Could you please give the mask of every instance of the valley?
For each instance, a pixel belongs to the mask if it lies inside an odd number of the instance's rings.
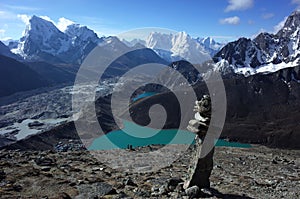
[[[212,38],[231,36],[198,37],[195,33],[180,32],[156,28],[143,28],[119,34],[104,35],[96,29],[62,18],[57,23],[48,17],[35,14],[31,16],[18,15],[26,24],[21,38],[0,44],[0,197],[7,198],[101,198],[200,198],[299,198],[300,136],[300,10],[295,10],[288,15],[274,32],[261,30],[250,38],[241,36],[231,41],[216,41]],[[194,163],[193,153],[203,150],[195,146],[195,134],[188,131],[187,126],[197,115],[200,123],[220,136],[214,140],[215,148],[214,164],[211,178],[211,188],[196,191],[205,195],[195,197],[190,189],[183,189],[183,181]],[[209,104],[204,104],[195,111],[195,101],[201,99],[205,94],[212,98],[211,115],[203,117],[199,112]],[[244,25],[240,18],[219,19],[219,25]],[[226,14],[234,8],[230,7],[223,10]],[[224,110],[224,119],[218,110]],[[247,29],[252,25],[249,19]],[[205,134],[204,140],[211,137]],[[6,33],[0,29],[0,35]],[[227,1],[232,4],[237,1]],[[215,100],[220,95],[220,101]]]
[[[290,15],[282,29],[276,35],[262,33],[252,40],[243,38],[223,45],[210,39],[195,39],[184,33],[151,33],[145,41],[137,40],[123,42],[116,37],[99,38],[88,27],[77,25],[71,25],[65,32],[61,32],[50,22],[35,16],[31,18],[30,23],[20,44],[11,46],[19,50],[10,49],[14,52],[18,52],[18,56],[26,57],[28,69],[38,73],[40,79],[46,80],[49,89],[37,89],[37,95],[27,96],[28,91],[2,98],[1,115],[0,125],[1,129],[2,145],[16,141],[13,135],[18,135],[18,125],[22,125],[22,121],[32,120],[46,124],[36,127],[44,131],[55,131],[56,121],[46,122],[42,120],[62,120],[66,123],[73,122],[71,116],[75,113],[71,106],[71,99],[74,92],[71,85],[74,81],[79,62],[64,60],[63,55],[54,55],[52,51],[44,51],[53,56],[60,57],[60,61],[46,58],[36,54],[29,55],[32,51],[26,51],[26,43],[33,44],[42,51],[47,38],[64,38],[66,44],[59,44],[62,49],[73,38],[73,45],[89,41],[95,45],[100,44],[100,51],[109,52],[116,50],[131,52],[120,57],[110,65],[103,76],[97,94],[99,98],[96,102],[98,120],[104,122],[104,133],[114,130],[119,128],[112,117],[110,102],[110,92],[116,92],[118,78],[138,65],[151,62],[162,64],[167,64],[171,68],[163,71],[155,78],[161,85],[165,85],[180,91],[182,83],[173,71],[179,71],[192,86],[195,93],[200,96],[207,92],[206,87],[203,81],[213,71],[221,72],[226,90],[227,100],[227,118],[221,136],[232,141],[260,144],[274,147],[300,149],[297,140],[299,136],[299,126],[296,121],[299,95],[299,68],[297,60],[298,53],[297,40],[298,29],[295,24],[300,16],[300,12],[296,11]],[[147,97],[134,103],[128,108],[132,110],[131,116],[121,114],[119,118],[126,119],[131,117],[139,124],[147,125],[147,108],[159,101],[166,109],[168,114],[173,115],[164,128],[177,128],[180,115],[175,100],[174,102],[166,89],[153,83],[137,89],[137,93],[131,98],[136,102],[136,94]],[[211,61],[204,60],[195,67],[187,61],[175,61],[184,57],[188,60],[195,60],[192,56],[199,57],[196,52],[204,52],[209,53],[216,52]],[[176,45],[190,47],[197,49],[187,57],[176,50]],[[151,81],[152,76],[134,77],[126,82],[119,82],[120,86],[127,83],[135,85],[129,81],[144,82]],[[43,32],[35,31],[45,27],[52,30],[50,35],[41,37],[42,41],[33,39]],[[161,50],[170,52],[173,58],[166,58],[160,54]],[[276,42],[287,35],[294,35],[288,41]],[[295,46],[287,52],[281,50],[281,46]],[[192,114],[186,110],[186,118],[183,122],[183,127]],[[65,53],[75,47],[71,46],[57,52]],[[7,56],[11,56],[8,47],[3,47]],[[135,48],[137,44],[144,45],[149,48]],[[159,94],[153,96],[142,93],[153,92]],[[122,99],[119,103],[124,105],[125,110],[126,104]],[[285,126],[289,126],[289,131],[285,132]],[[26,129],[31,131],[37,133],[36,129]],[[50,85],[62,85],[56,88]],[[70,66],[62,65],[69,62]],[[165,107],[172,106],[171,110]],[[8,99],[19,99],[14,101]],[[212,50],[207,50],[210,46]],[[173,61],[170,65],[168,61]],[[38,90],[42,91],[38,95]],[[218,53],[217,48],[221,49]]]

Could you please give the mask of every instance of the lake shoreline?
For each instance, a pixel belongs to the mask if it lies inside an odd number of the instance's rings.
[[[123,124],[124,128],[117,130],[112,131],[93,140],[91,145],[87,148],[90,150],[105,150],[117,148],[123,148],[121,149],[141,147],[145,146],[161,144],[163,145],[172,144],[193,144],[196,134],[186,130],[176,129],[158,129],[141,126],[127,120],[123,120]],[[236,142],[229,142],[225,140],[221,139],[216,141],[216,146],[226,146],[248,148],[252,145]]]

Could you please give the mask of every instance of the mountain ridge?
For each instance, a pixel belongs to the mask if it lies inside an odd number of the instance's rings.
[[[98,37],[94,31],[85,26],[77,24],[70,24],[62,33],[52,22],[34,15],[33,15],[26,26],[24,33],[18,42],[14,41],[9,43],[10,50],[21,57],[26,61],[41,61],[48,62],[51,64],[64,63],[81,64],[84,59],[91,50],[104,41],[106,37]],[[136,39],[132,41],[121,40],[121,42],[129,47],[133,47],[137,44],[142,45],[155,51],[160,57],[169,61],[178,61],[183,59],[195,63],[202,63],[203,61],[210,60],[211,58],[223,45],[211,39],[201,38],[193,38],[185,32],[180,32],[172,34],[167,34],[155,32],[151,32],[146,40]]]
[[[275,72],[281,69],[298,66],[300,63],[300,11],[295,11],[286,20],[283,27],[275,34],[265,32],[258,35],[253,39],[244,38],[240,38],[237,40],[229,43],[222,48],[213,58],[221,72],[225,68],[231,68],[236,73],[246,76],[262,73],[265,74]]]
[[[121,40],[116,37],[115,42],[120,42],[128,47],[139,46],[144,46],[151,49],[162,58],[170,62],[182,60],[186,60],[194,64],[199,62],[203,62],[211,59],[211,54],[216,66],[212,69],[221,71],[224,75],[232,73],[241,74],[247,76],[261,73],[265,74],[275,72],[281,69],[298,66],[300,62],[300,11],[294,11],[286,20],[283,27],[276,33],[270,33],[264,32],[259,34],[253,39],[244,38],[242,37],[225,45],[215,42],[211,37],[203,38],[193,38],[185,32],[172,33],[166,34],[167,33],[151,32],[145,40],[135,39],[131,41]],[[100,44],[107,43],[109,37],[101,37],[100,39],[94,31],[78,24],[72,24],[68,26],[66,30],[62,32],[51,22],[33,15],[27,26],[24,34],[17,46],[13,43],[10,45],[11,51],[23,57],[27,61],[43,61],[51,64],[64,63],[79,65],[84,59],[90,51]]]
[[[153,50],[160,56],[166,60],[172,62],[181,60],[185,60],[195,64],[199,64],[211,59],[211,57],[224,45],[215,41],[211,37],[203,38],[194,38],[185,32],[169,33],[151,32],[145,40],[137,39],[133,39],[132,41],[128,41],[124,40],[127,45],[132,46],[138,43],[144,46]]]

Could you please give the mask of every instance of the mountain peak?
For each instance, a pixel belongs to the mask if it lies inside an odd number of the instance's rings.
[[[210,53],[211,56],[214,56],[224,45],[224,44],[216,42],[213,38],[209,37],[204,37],[206,38],[197,38],[197,41],[203,45],[206,51]]]
[[[127,47],[124,43],[120,41],[118,37],[114,36],[110,36],[103,39],[104,40],[103,45],[108,45],[113,48],[116,49],[129,49],[128,46]]]
[[[36,16],[37,15],[33,15],[30,19],[28,24],[26,26],[23,36],[20,40],[19,44],[11,50],[13,53],[21,55],[25,59],[38,60],[42,57],[45,57],[41,60],[45,60],[50,59],[50,57],[44,55],[47,54],[51,55],[51,59],[54,55],[55,56],[60,53],[67,51],[67,47],[70,42],[69,38],[55,26],[52,22]]]
[[[24,35],[25,36],[29,34],[29,32],[41,35],[41,34],[45,36],[50,35],[48,34],[58,33],[60,32],[58,28],[51,22],[42,18],[38,17],[35,15],[33,15],[30,19],[28,24],[27,25],[25,30]]]
[[[280,29],[276,35],[280,37],[289,37],[293,35],[294,34],[298,34],[295,32],[298,32],[300,25],[300,11],[298,10],[296,10],[289,16],[287,18],[284,24],[284,25],[281,30]]]
[[[68,25],[66,31],[65,32],[68,30],[73,30],[71,29],[76,30],[90,30],[90,29],[86,27],[88,26],[85,26],[78,24],[75,23],[73,24]]]
[[[13,53],[21,55],[24,59],[31,60],[39,60],[37,61],[51,60],[51,63],[80,63],[87,54],[98,44],[103,41],[103,39],[99,39],[96,33],[85,26],[82,26],[78,24],[70,24],[64,32],[60,31],[51,21],[35,15],[33,15],[29,20],[24,33],[18,44],[14,46],[11,50]]]
[[[294,11],[287,19],[285,23],[284,27],[288,27],[287,26],[289,27],[298,26],[300,25],[300,11]]]
[[[95,43],[99,43],[99,39],[97,35],[94,31],[90,29],[86,26],[83,26],[79,24],[72,24],[66,27],[68,28],[63,32],[66,34],[74,40],[78,39],[85,42],[90,41],[94,42]]]
[[[31,20],[45,20],[41,18],[35,15],[34,14],[31,18]]]
[[[209,37],[206,37],[202,39],[198,38],[199,41],[203,44],[205,45],[203,46],[208,46],[216,44],[215,40],[213,38]]]
[[[34,15],[30,18],[29,23],[31,25],[43,25],[52,26],[56,27],[52,22],[44,19],[35,15]]]
[[[153,49],[157,49],[168,50],[172,48],[172,43],[171,41],[172,35],[170,34],[155,32],[151,32],[147,38],[146,41],[146,46],[149,48]]]
[[[291,15],[289,16],[295,16],[300,15],[300,9],[296,9],[298,10],[293,11]]]
[[[186,38],[186,37],[190,37],[189,34],[188,34],[184,31],[179,32],[177,34],[178,36]]]

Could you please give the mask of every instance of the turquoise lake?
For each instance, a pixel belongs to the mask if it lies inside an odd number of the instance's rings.
[[[167,129],[159,130],[140,126],[132,122],[127,121],[123,121],[124,125],[124,128],[120,130],[116,130],[109,133],[104,136],[100,136],[99,138],[96,138],[88,149],[91,150],[103,150],[114,149],[119,148],[126,149],[128,145],[132,145],[134,149],[134,147],[142,146],[146,146],[152,144],[192,144],[196,135],[188,131],[183,130],[171,129]],[[251,146],[250,144],[246,144],[235,142],[229,142],[225,140],[217,140],[216,146],[238,147],[243,148],[250,148]]]
[[[146,92],[144,93],[143,93],[132,99],[133,101],[137,101],[137,100],[147,97],[157,94],[156,92]]]

